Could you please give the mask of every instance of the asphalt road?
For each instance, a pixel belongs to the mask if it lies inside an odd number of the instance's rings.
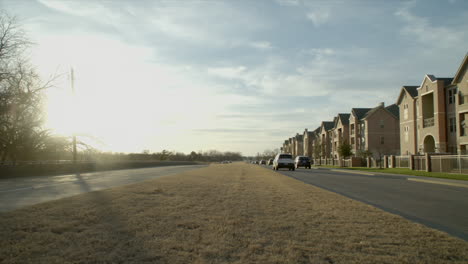
[[[163,176],[171,175],[206,166],[207,165],[188,165],[186,166],[174,166],[134,169],[108,171],[100,172],[54,176],[25,177],[0,180],[0,212],[4,212],[14,210],[26,206],[48,201],[76,195],[81,193],[105,189],[152,179]]]
[[[400,215],[408,219],[448,233],[468,241],[468,182],[460,181],[400,175],[338,170],[328,169],[299,169],[292,171],[285,170],[277,171],[285,175],[316,186],[374,206],[389,212]]]

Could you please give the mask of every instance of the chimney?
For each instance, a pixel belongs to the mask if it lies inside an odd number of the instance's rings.
[[[384,102],[380,102],[378,105],[378,107],[385,107],[385,103]]]

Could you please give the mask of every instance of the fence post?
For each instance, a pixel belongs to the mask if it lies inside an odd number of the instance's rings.
[[[395,155],[391,155],[390,157],[391,161],[391,168],[395,168],[396,166],[395,167],[396,163],[395,165],[396,160]]]
[[[426,153],[425,155],[426,163],[426,172],[431,172],[432,170],[431,162],[431,158],[429,154],[430,153]]]
[[[388,156],[386,155],[384,155],[384,168],[388,168],[389,167],[388,160]]]
[[[412,170],[414,170],[414,155],[410,155],[409,158],[409,168]]]

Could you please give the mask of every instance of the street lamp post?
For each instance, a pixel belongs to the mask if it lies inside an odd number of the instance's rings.
[[[76,165],[77,163],[77,147],[76,136],[75,132],[77,131],[73,131],[73,164]],[[74,71],[72,67],[71,70],[71,85],[73,100],[76,101],[75,99],[75,95],[74,78]],[[75,122],[75,118],[74,114],[73,114],[72,118],[72,122]],[[74,103],[73,105],[72,103],[72,107],[75,107]],[[73,113],[75,113],[73,110],[72,113]]]

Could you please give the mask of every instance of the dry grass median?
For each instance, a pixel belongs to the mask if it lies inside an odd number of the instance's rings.
[[[306,184],[254,165],[236,163],[223,165],[214,165],[204,168],[140,183],[76,196],[25,208],[13,212],[0,214],[0,263],[270,263],[468,263],[468,242],[464,241],[347,198]]]

